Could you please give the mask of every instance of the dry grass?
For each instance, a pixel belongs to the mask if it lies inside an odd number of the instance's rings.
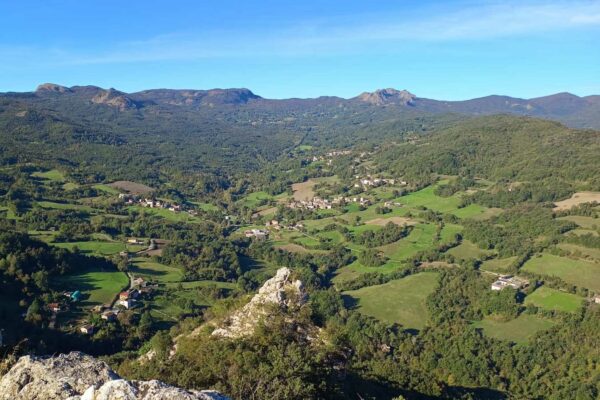
[[[136,195],[142,195],[153,191],[154,189],[148,186],[143,184],[130,181],[118,181],[108,184],[108,186]]]
[[[310,179],[305,182],[292,184],[293,196],[295,201],[307,200],[311,200],[315,195],[313,188],[318,182],[312,179]]]
[[[276,246],[278,248],[289,252],[296,253],[307,253],[309,250],[300,245],[292,243]]]
[[[567,210],[575,206],[580,204],[593,202],[595,201],[600,203],[600,192],[589,192],[578,192],[573,194],[571,198],[561,201],[555,203],[554,211]]]
[[[384,218],[378,218],[370,220],[365,222],[366,225],[373,225],[384,226],[390,222],[401,226],[406,224],[407,225],[415,225],[418,223],[410,218],[395,216],[394,217]]]
[[[262,210],[258,211],[257,214],[261,216],[264,216],[274,214],[277,212],[277,207],[272,207]]]

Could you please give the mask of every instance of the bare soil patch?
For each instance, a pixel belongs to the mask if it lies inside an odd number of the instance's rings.
[[[112,183],[108,184],[108,186],[121,190],[134,195],[141,195],[146,194],[153,191],[153,188],[143,184],[130,181],[117,181]]]
[[[374,225],[385,226],[387,223],[391,222],[398,225],[416,225],[416,221],[413,220],[409,218],[404,217],[394,216],[395,217],[383,218],[378,218],[370,220],[365,222],[365,224],[370,225]]]
[[[590,203],[595,201],[600,203],[600,192],[578,192],[572,195],[572,197],[568,199],[560,201],[555,203],[554,211],[567,210],[577,205],[585,203]]]

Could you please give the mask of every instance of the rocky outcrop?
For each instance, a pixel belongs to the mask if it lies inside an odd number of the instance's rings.
[[[56,400],[60,399],[77,400],[110,400],[114,399],[125,400],[157,400],[162,399],[185,400],[227,400],[227,398],[214,391],[189,391],[174,387],[155,380],[149,381],[129,381],[122,379],[103,362],[85,354],[77,352],[47,358],[27,356],[22,357],[0,380],[0,400]]]
[[[357,97],[358,100],[375,105],[395,104],[405,106],[414,104],[415,95],[405,90],[400,91],[392,88],[385,89],[380,89],[373,92],[364,92]]]
[[[261,97],[256,95],[248,89],[243,88],[237,89],[187,90],[154,89],[131,94],[132,98],[142,101],[149,101],[158,104],[164,104],[180,106],[211,107],[222,105],[240,105],[245,104],[252,100],[261,99]]]
[[[99,93],[91,99],[92,102],[98,104],[104,104],[109,106],[114,107],[122,111],[128,109],[137,108],[137,103],[130,98],[124,93],[111,88],[112,89],[105,90]]]
[[[68,93],[72,92],[70,88],[56,84],[50,83],[45,83],[39,85],[36,90],[37,93],[49,93],[47,92],[54,93]]]
[[[212,335],[220,337],[237,338],[252,334],[260,320],[268,314],[269,306],[274,307],[279,307],[285,309],[302,305],[306,300],[306,295],[301,280],[292,280],[292,273],[290,269],[285,267],[279,269],[274,277],[266,281],[256,294],[252,298],[242,309],[238,310],[228,317],[223,326],[218,328],[213,331]]]

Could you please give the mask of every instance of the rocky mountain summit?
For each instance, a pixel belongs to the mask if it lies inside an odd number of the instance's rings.
[[[118,109],[121,111],[128,109],[137,108],[136,102],[129,97],[124,93],[111,88],[107,90],[103,90],[91,99],[92,102],[98,104],[104,104]]]
[[[79,352],[70,353],[47,358],[28,356],[21,357],[17,363],[0,380],[0,400],[56,400],[60,399],[77,400],[157,400],[161,399],[184,400],[227,400],[228,398],[214,391],[189,391],[168,385],[156,380],[148,381],[128,381],[120,378],[107,364],[92,357]]]
[[[301,280],[292,280],[292,273],[290,269],[285,267],[279,269],[274,277],[266,281],[259,290],[245,306],[228,317],[223,326],[214,330],[211,334],[214,336],[232,338],[237,338],[252,334],[262,318],[268,316],[269,306],[274,307],[279,307],[285,309],[302,305],[306,300],[306,295]]]
[[[370,104],[375,105],[395,104],[405,106],[412,105],[416,96],[408,91],[404,90],[398,90],[391,88],[381,89],[372,92],[365,92],[359,95],[357,99]]]

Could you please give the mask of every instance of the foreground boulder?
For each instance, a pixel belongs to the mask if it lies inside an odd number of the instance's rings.
[[[21,357],[17,363],[0,380],[0,400],[56,400],[60,399],[77,400],[110,400],[114,399],[125,400],[157,400],[162,399],[185,400],[227,400],[227,398],[214,391],[189,391],[174,387],[155,380],[149,381],[129,381],[122,379],[103,362],[92,357],[79,352],[70,353],[47,358],[28,356]]]

